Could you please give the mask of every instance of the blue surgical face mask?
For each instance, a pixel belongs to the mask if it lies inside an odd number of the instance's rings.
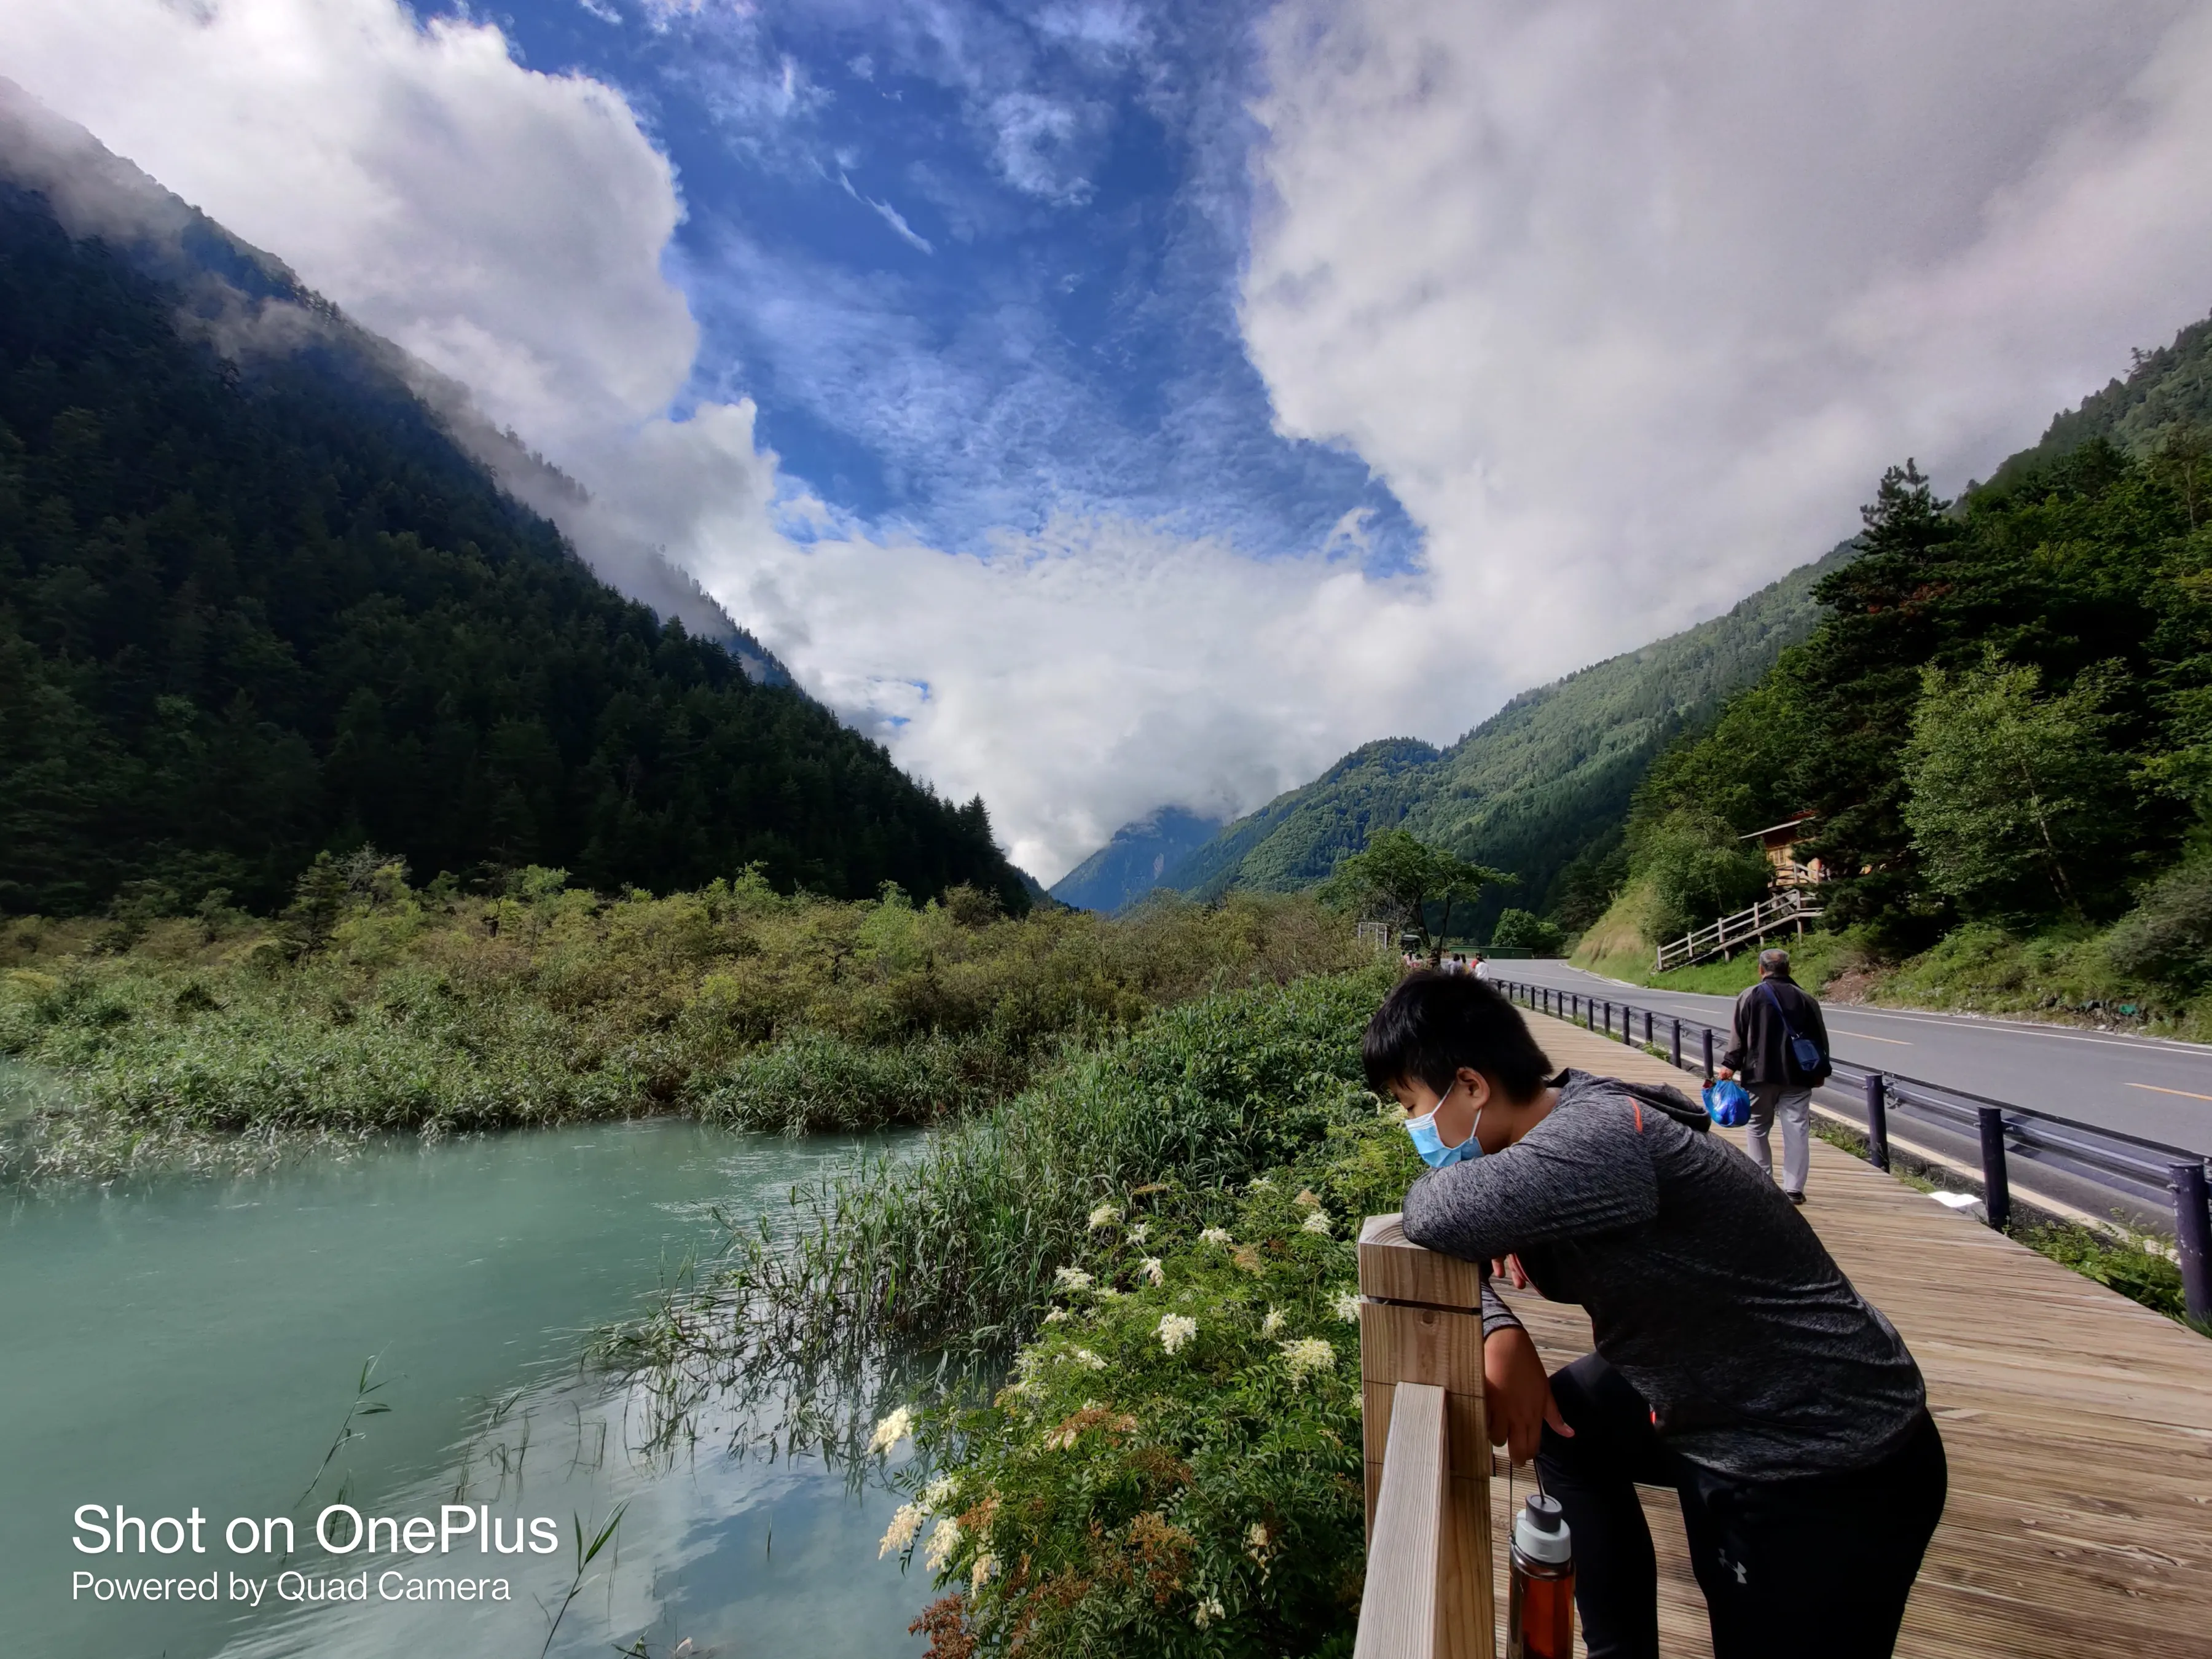
[[[1435,1108],[1422,1116],[1407,1118],[1405,1126],[1419,1155],[1432,1168],[1440,1169],[1484,1155],[1477,1135],[1482,1109],[1479,1109],[1466,1140],[1459,1146],[1447,1148],[1442,1144],[1436,1123]]]

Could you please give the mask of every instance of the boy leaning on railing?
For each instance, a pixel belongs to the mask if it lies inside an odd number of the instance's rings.
[[[1403,1103],[1414,1146],[1431,1168],[1406,1194],[1403,1230],[1412,1242],[1483,1266],[1484,1369],[1490,1431],[1516,1463],[1535,1455],[1545,1488],[1563,1504],[1577,1559],[1576,1601],[1592,1659],[1658,1655],[1656,1561],[1635,1485],[1672,1485],[1680,1494],[1694,1571],[1707,1601],[1716,1659],[1865,1659],[1891,1654],[1911,1587],[1946,1499],[1946,1462],[1917,1365],[1890,1322],[1857,1292],[1789,1200],[1676,1091],[1553,1069],[1515,1007],[1483,981],[1421,971],[1401,981],[1368,1025],[1363,1056],[1370,1085]],[[1595,1351],[1550,1376],[1491,1278],[1492,1270],[1590,1314]]]

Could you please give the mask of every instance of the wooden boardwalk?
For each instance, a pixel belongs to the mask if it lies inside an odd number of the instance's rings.
[[[1922,1368],[1949,1458],[1949,1501],[1907,1612],[1898,1653],[1916,1659],[2036,1659],[2111,1653],[2154,1659],[2204,1659],[2212,1655],[2212,1343],[2021,1246],[1816,1138],[1805,1214],[1851,1279],[1898,1326]],[[1662,1650],[1671,1657],[1711,1654],[1702,1598],[1689,1570],[1674,1494],[1644,1491],[1660,1559]],[[1696,1080],[1639,1050],[1524,1009],[1533,1031],[1557,1065],[1690,1088]],[[1581,1310],[1508,1290],[1507,1295],[1553,1369],[1589,1349],[1589,1328]],[[1507,1485],[1502,1452],[1493,1455],[1493,1536],[1504,1537]]]

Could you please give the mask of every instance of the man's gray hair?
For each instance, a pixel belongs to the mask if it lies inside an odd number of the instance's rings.
[[[1770,948],[1760,951],[1758,958],[1758,964],[1762,975],[1787,975],[1790,968],[1790,959],[1787,951],[1780,948]]]

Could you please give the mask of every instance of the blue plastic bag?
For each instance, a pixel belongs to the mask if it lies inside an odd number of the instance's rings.
[[[1706,1084],[1703,1091],[1703,1103],[1709,1116],[1718,1127],[1740,1127],[1748,1120],[1750,1102],[1747,1093],[1735,1080],[1724,1079]]]

